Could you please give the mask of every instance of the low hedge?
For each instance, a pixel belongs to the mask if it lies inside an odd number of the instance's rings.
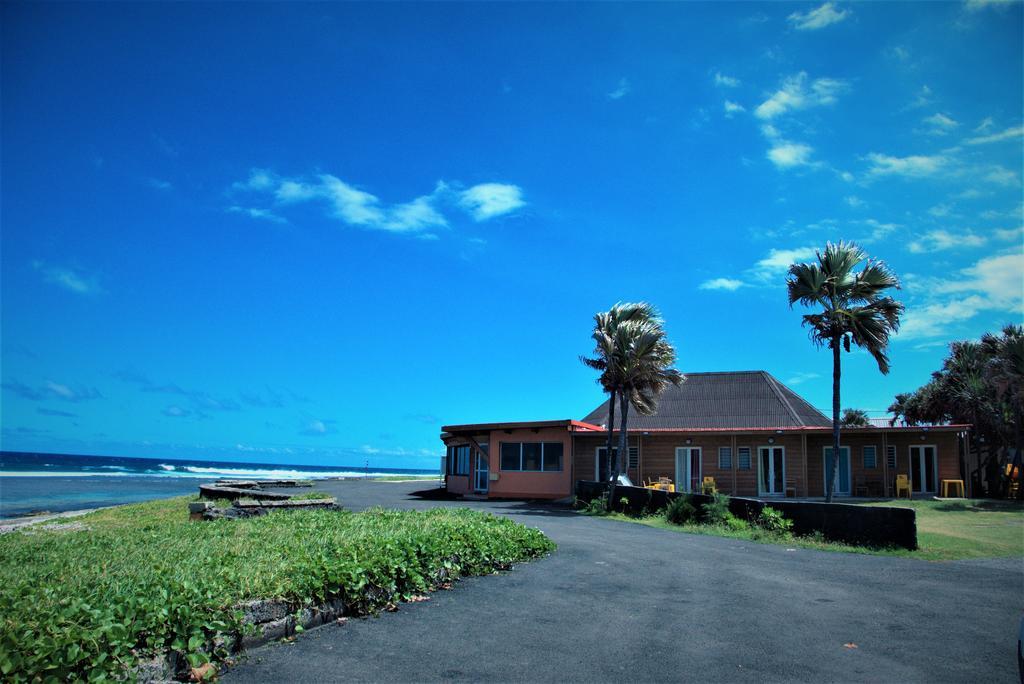
[[[284,599],[296,610],[341,598],[348,613],[366,613],[432,589],[446,578],[494,572],[553,550],[555,545],[539,531],[499,517],[466,509],[434,509],[426,511],[369,510],[359,513],[335,510],[287,511],[250,519],[189,522],[184,497],[110,509],[79,518],[65,529],[33,526],[0,537],[0,672],[4,681],[85,679],[89,681],[131,677],[131,667],[142,659],[174,651],[184,655],[192,666],[225,656],[243,629],[240,602],[257,599]]]

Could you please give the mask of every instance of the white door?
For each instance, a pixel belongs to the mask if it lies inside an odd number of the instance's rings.
[[[701,447],[676,447],[675,452],[675,481],[676,491],[691,492],[701,492]]]
[[[760,496],[785,496],[785,467],[784,448],[780,446],[761,446],[758,450],[759,457],[758,462],[758,490]]]
[[[475,490],[478,492],[487,492],[489,488],[489,466],[487,457],[477,452],[476,460],[475,479]]]
[[[910,447],[910,472],[912,491],[916,493],[937,493],[937,466],[936,449],[935,445],[915,445]]]
[[[846,446],[841,446],[839,458],[836,461],[835,466],[838,470],[839,476],[834,495],[841,496],[851,496],[851,475],[850,448]],[[825,446],[823,452],[823,480],[824,486],[823,493],[827,493],[828,489],[828,460],[832,450],[832,446]]]

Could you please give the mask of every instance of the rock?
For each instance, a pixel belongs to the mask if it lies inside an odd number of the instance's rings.
[[[288,616],[290,612],[289,606],[286,601],[276,600],[256,600],[241,604],[237,607],[243,611],[244,621],[253,624],[257,625],[281,619]]]

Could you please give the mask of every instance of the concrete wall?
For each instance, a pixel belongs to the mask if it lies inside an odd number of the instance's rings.
[[[495,430],[473,436],[479,444],[489,444],[489,476],[487,497],[492,498],[532,498],[559,499],[571,496],[573,485],[573,454],[572,434],[564,427],[552,428],[521,428],[505,430]],[[531,443],[558,442],[563,445],[562,470],[553,472],[503,471],[500,466],[500,452],[502,442]],[[457,494],[475,494],[477,459],[474,449],[470,458],[470,477],[447,476],[447,490]],[[451,438],[446,442],[446,446],[469,444],[469,440],[462,438]]]

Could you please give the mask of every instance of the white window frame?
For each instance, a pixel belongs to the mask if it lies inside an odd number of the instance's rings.
[[[777,444],[766,444],[757,446],[757,478],[758,496],[763,496],[768,497],[777,496],[784,497],[786,492],[786,464],[785,447]],[[781,450],[782,478],[782,492],[772,492],[762,491],[761,487],[762,483],[761,464],[761,449],[767,449],[772,450],[777,449]],[[772,459],[772,469],[776,467],[775,459],[773,454]]]
[[[692,452],[697,451],[697,473],[696,478],[698,482],[702,482],[702,469],[703,451],[702,447],[696,446],[681,446],[675,448],[674,452],[675,458],[675,487],[677,492],[694,492],[690,488],[691,482],[694,476],[690,469]],[[680,452],[685,452],[685,460],[680,462]],[[680,474],[680,464],[683,463],[682,476]],[[696,493],[700,493],[700,486],[699,484]]]
[[[911,492],[919,494],[937,494],[940,486],[939,475],[939,451],[936,444],[911,444],[908,449],[908,475],[911,479]],[[933,463],[933,481],[935,485],[935,490],[928,490],[924,489],[927,480],[921,483],[921,489],[915,491],[914,487],[913,472],[914,474],[913,464],[914,454],[915,450],[919,450],[917,458],[923,461],[923,448],[929,448],[933,449],[934,456]],[[918,463],[923,466],[924,463]]]

